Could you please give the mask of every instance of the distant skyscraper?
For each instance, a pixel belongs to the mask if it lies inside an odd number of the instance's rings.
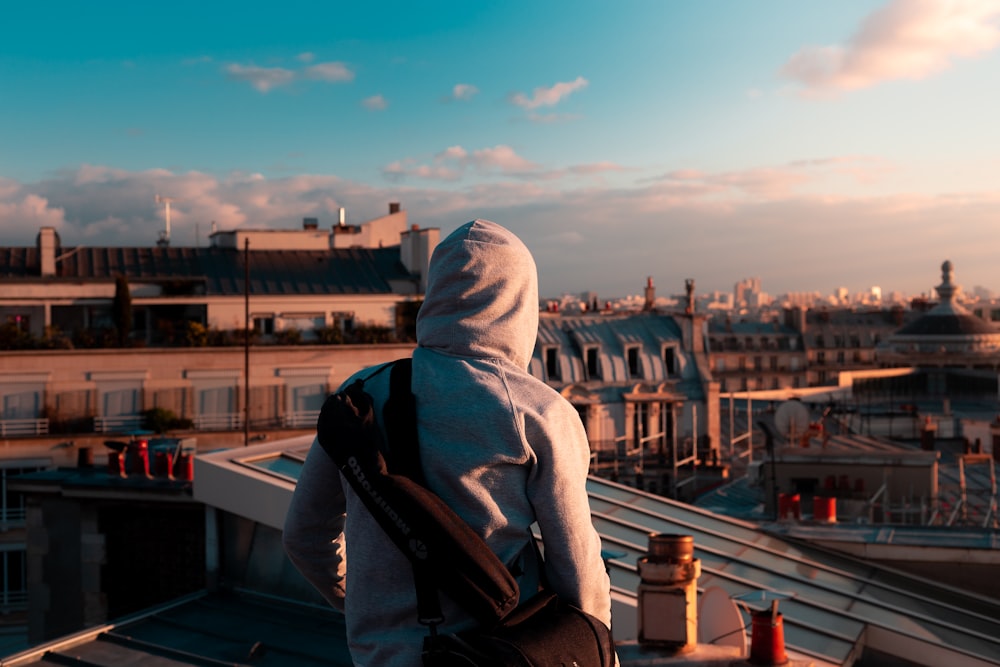
[[[761,292],[761,279],[757,277],[743,279],[734,285],[734,296],[735,306],[738,307],[755,304],[759,301],[758,297]]]

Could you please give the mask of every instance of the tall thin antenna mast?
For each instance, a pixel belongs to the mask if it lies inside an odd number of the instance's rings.
[[[163,247],[169,246],[170,242],[171,203],[175,200],[170,197],[163,197],[156,193],[155,198],[156,203],[163,203],[165,206],[165,231],[162,231],[156,245]]]

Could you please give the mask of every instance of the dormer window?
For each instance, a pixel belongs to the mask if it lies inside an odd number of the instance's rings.
[[[556,347],[546,347],[544,350],[544,356],[546,379],[550,381],[556,381],[561,379],[559,359],[559,349]]]
[[[673,346],[663,347],[663,355],[662,353],[666,375],[669,376],[676,374],[677,370],[676,350]]]
[[[599,351],[597,347],[589,347],[584,350],[587,376],[587,380],[594,380],[601,379],[599,359]]]
[[[630,346],[625,349],[628,367],[629,378],[641,378],[642,376],[640,356],[640,350],[639,346]]]

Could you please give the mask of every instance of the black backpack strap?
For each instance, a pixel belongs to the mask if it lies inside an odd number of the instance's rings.
[[[412,359],[404,358],[393,363],[390,376],[390,393],[383,410],[383,417],[389,454],[387,461],[390,473],[406,476],[422,486],[427,486],[421,465],[417,433],[416,401],[411,389],[412,367]]]
[[[389,452],[388,469],[390,473],[402,475],[424,486],[425,480],[421,466],[418,446],[415,398],[411,390],[412,358],[404,358],[392,363],[390,378],[390,392],[383,410],[383,420]],[[436,635],[436,626],[444,620],[437,588],[424,563],[411,559],[417,600],[418,622],[428,627],[432,635]]]

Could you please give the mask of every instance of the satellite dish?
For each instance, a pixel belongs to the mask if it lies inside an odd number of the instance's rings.
[[[799,437],[807,431],[810,423],[810,415],[808,407],[802,402],[795,400],[783,402],[778,408],[774,414],[775,427],[779,434],[787,438],[789,442],[796,442]]]
[[[737,647],[740,655],[747,655],[747,640],[745,627],[737,604],[721,586],[710,586],[699,598],[698,643]]]

